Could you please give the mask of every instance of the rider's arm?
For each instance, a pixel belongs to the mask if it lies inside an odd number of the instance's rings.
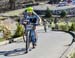
[[[37,15],[34,11],[33,13],[36,17],[37,21],[36,22],[37,25],[41,24],[39,23],[41,18],[40,19],[39,15]]]
[[[39,25],[39,20],[40,20],[38,16],[36,16],[37,19],[36,24]]]
[[[23,25],[27,23],[26,20],[27,13],[25,12],[23,12],[22,15],[23,15],[21,19],[20,18],[20,23]]]
[[[26,22],[26,17],[25,19],[24,15],[20,17],[20,24],[24,25],[28,22]]]
[[[24,25],[23,24],[24,18],[20,19],[20,24]]]

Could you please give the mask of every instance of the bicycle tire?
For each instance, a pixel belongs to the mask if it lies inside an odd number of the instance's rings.
[[[29,32],[27,30],[26,35],[26,53],[28,53],[29,45],[30,45],[29,36]]]
[[[44,28],[45,32],[47,32],[47,29],[45,25]]]

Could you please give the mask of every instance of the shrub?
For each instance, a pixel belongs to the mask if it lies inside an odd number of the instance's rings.
[[[4,25],[0,25],[0,31],[3,31],[3,39],[7,40],[11,37],[11,33],[9,29]]]
[[[57,29],[60,30],[68,31],[69,30],[68,25],[64,22],[60,22],[56,24],[57,25]],[[54,23],[53,21],[50,25],[51,25],[51,28],[55,28],[56,27]]]
[[[75,54],[74,52],[72,57],[71,55],[71,58],[75,58]]]
[[[53,21],[51,24],[51,28],[55,28],[55,25]]]
[[[4,28],[3,31],[3,38],[7,40],[11,37],[11,33],[10,30],[9,30],[6,28]]]
[[[17,25],[17,29],[15,33],[12,37],[14,38],[22,36],[24,32],[24,29],[22,25],[18,23]]]
[[[73,22],[71,28],[72,31],[75,31],[75,22]]]
[[[62,18],[66,17],[66,13],[67,14],[63,9],[60,14],[61,19]]]
[[[75,31],[75,22],[71,22],[65,23],[66,22],[62,22],[58,23],[58,28],[59,30],[70,31]]]
[[[69,29],[68,24],[64,22],[60,22],[59,24],[58,22],[58,29],[61,30],[68,31]]]
[[[67,58],[75,58],[75,51],[72,51],[68,56],[67,54]]]

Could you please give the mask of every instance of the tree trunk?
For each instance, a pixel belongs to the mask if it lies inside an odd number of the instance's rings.
[[[15,8],[15,0],[9,0],[9,1],[10,8],[8,9],[14,10]]]

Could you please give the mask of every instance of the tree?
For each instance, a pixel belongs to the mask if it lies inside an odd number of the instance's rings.
[[[67,14],[63,9],[60,14],[61,19],[62,18],[66,17],[66,13]]]
[[[51,10],[47,7],[45,14],[45,16],[43,17],[45,17],[47,22],[51,23],[52,19],[52,15]]]
[[[15,9],[15,1],[17,0],[9,0],[9,3],[10,7],[9,7],[11,10]]]
[[[49,18],[52,17],[52,14],[49,8],[47,6],[46,14],[45,12],[45,17]]]

